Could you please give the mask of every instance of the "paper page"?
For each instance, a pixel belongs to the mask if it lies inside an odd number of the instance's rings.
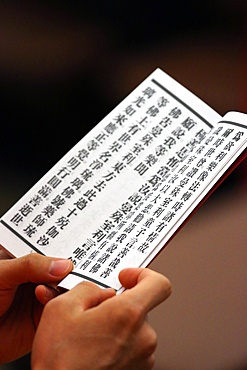
[[[101,287],[111,286],[117,290],[122,290],[117,277],[119,272],[124,267],[146,266],[188,215],[209,186],[219,177],[226,161],[232,161],[246,146],[246,127],[225,123],[221,126],[216,122],[222,119],[217,113],[158,68],[69,152],[17,203],[2,217],[0,225],[0,244],[14,256],[19,256],[33,252],[69,258],[73,261],[76,267],[72,274],[62,282],[62,286],[70,288],[83,279],[96,282]]]
[[[176,231],[229,167],[246,148],[247,144],[247,126],[235,121],[225,126],[220,123],[195,146],[193,152],[174,171],[170,170],[167,173],[167,166],[162,166],[147,182],[146,194],[140,199],[135,208],[133,214],[129,213],[122,221],[123,225],[113,238],[102,244],[102,250],[95,248],[87,260],[83,260],[71,275],[64,280],[61,286],[69,288],[82,278],[94,280],[94,276],[97,276],[96,283],[103,286],[110,286],[121,291],[121,286],[118,280],[117,275],[123,267],[146,267],[154,258],[169,240]],[[142,187],[138,192],[140,195]],[[95,274],[99,271],[100,275]],[[104,271],[101,266],[105,267]]]

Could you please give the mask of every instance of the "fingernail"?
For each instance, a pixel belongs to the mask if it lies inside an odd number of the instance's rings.
[[[52,262],[50,266],[50,271],[49,271],[51,275],[56,276],[60,276],[65,274],[69,269],[71,265],[71,261],[66,259],[62,260],[58,260],[52,261]]]

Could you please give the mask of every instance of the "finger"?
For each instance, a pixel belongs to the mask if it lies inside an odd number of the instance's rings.
[[[9,259],[11,258],[3,249],[2,250],[0,246],[0,260]]]
[[[153,353],[147,360],[147,369],[151,370],[152,369],[154,368],[155,362],[155,357]]]
[[[128,299],[141,305],[143,309],[144,314],[148,313],[148,312],[168,298],[171,293],[171,286],[170,282],[167,278],[160,274],[149,269],[137,268],[129,268],[121,271],[119,277],[121,284],[129,290],[124,292],[124,295],[128,295]]]
[[[128,366],[128,370],[151,370],[154,368],[155,362],[155,357],[156,356],[152,355],[148,358],[145,358],[139,361],[138,364],[138,366],[135,362],[132,368],[131,366],[131,369]]]
[[[35,290],[35,293],[36,297],[42,305],[43,305],[47,304],[50,300],[58,296],[59,294],[60,293],[56,290],[52,288],[42,285],[38,285]]]
[[[132,336],[132,343],[131,348],[128,353],[129,356],[132,356],[139,359],[146,359],[153,355],[157,347],[157,336],[156,332],[150,324],[146,321],[144,321],[139,328]]]
[[[32,253],[23,257],[0,261],[0,283],[2,288],[12,288],[20,284],[28,282],[39,283],[55,282],[60,280],[66,276],[73,268],[73,264],[70,260],[64,259],[53,258],[44,256],[34,253]]]
[[[66,295],[66,297],[73,305],[76,301],[80,306],[82,310],[85,310],[94,307],[98,305],[102,302],[109,298],[113,297],[116,293],[114,289],[108,288],[110,289],[104,289],[100,288],[94,284],[92,283],[86,282],[82,282],[77,285],[72,289],[64,294],[63,297]]]
[[[154,368],[155,358],[154,354],[157,347],[157,336],[154,330],[146,321],[140,329],[138,333],[135,333],[135,340],[131,347],[132,351],[130,349],[127,354],[132,357],[133,361],[133,366],[128,366],[128,370],[130,369],[137,370],[150,370]]]

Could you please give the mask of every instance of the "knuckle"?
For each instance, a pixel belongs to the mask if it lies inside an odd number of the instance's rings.
[[[149,335],[149,341],[146,342],[148,343],[147,345],[146,354],[149,356],[153,354],[157,347],[157,335],[155,331],[151,328]]]
[[[89,282],[84,281],[79,283],[72,289],[72,290],[80,292],[83,295],[81,296],[85,296],[85,294],[90,295],[88,296],[98,297],[99,300],[100,298],[101,288],[99,288],[96,284]],[[99,302],[100,304],[100,299]]]
[[[154,329],[147,323],[145,323],[142,328],[142,329],[139,340],[142,346],[142,353],[145,358],[152,356],[155,351],[157,347],[157,335]]]
[[[77,284],[78,289],[79,288],[82,289],[86,288],[88,290],[93,292],[98,291],[100,291],[100,289],[96,284],[86,281],[84,281]]]
[[[150,370],[154,368],[155,363],[155,359],[154,355],[151,355],[148,359],[148,369],[150,369]]]
[[[69,306],[70,300],[66,298],[66,293],[56,297],[48,302],[47,303],[44,308],[43,313],[43,315],[47,315],[50,316],[50,314],[53,318],[58,317],[56,318],[60,317],[61,313],[64,317],[68,311],[69,313],[69,311],[67,308],[68,304]]]
[[[55,311],[56,311],[57,307],[56,301],[55,299],[51,299],[53,300],[48,301],[44,307],[43,310],[43,314],[42,314],[44,317],[49,316]]]
[[[130,327],[135,327],[133,326],[139,325],[140,321],[142,322],[144,318],[145,314],[144,314],[142,306],[132,302],[128,301],[129,302],[125,302],[125,304],[121,305],[120,309],[121,309],[120,315],[122,316],[122,320],[126,322],[127,322]]]
[[[137,322],[138,322],[144,318],[145,314],[144,314],[142,306],[137,304],[129,304],[127,310],[126,309],[128,317],[131,318],[134,323]]]
[[[110,323],[114,324],[114,325],[122,323],[125,324],[125,320],[126,322],[127,320],[124,308],[117,302],[115,301],[113,306],[112,302],[106,302],[108,301],[104,302],[104,306],[108,307],[107,308],[107,316],[111,318],[111,319]]]
[[[106,305],[108,305],[109,314],[111,318],[111,324],[115,327],[119,328],[120,330],[122,329],[131,330],[140,323],[140,319],[144,316],[140,307],[137,305],[123,299],[118,299],[120,300],[115,300],[114,305],[114,311],[110,300],[105,302]]]
[[[163,292],[164,298],[165,299],[167,298],[171,295],[172,291],[172,286],[170,280],[166,277],[162,275],[161,276],[161,284]]]
[[[40,258],[40,256],[39,255],[35,253],[31,253],[31,254],[24,256],[23,259],[25,265],[25,269],[28,271],[34,271]]]

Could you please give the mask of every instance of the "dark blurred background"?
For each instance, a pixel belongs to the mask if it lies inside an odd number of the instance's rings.
[[[70,1],[37,1],[0,1],[0,111],[1,137],[0,150],[1,168],[0,175],[1,215],[63,155],[78,141],[155,68],[160,67],[200,97],[222,115],[229,110],[247,111],[247,88],[246,1],[220,0],[202,2],[197,0],[149,1],[112,0]],[[216,197],[225,197],[226,192],[232,194],[246,186],[246,163],[243,163],[217,191]],[[23,359],[11,368],[28,369],[27,359]]]

